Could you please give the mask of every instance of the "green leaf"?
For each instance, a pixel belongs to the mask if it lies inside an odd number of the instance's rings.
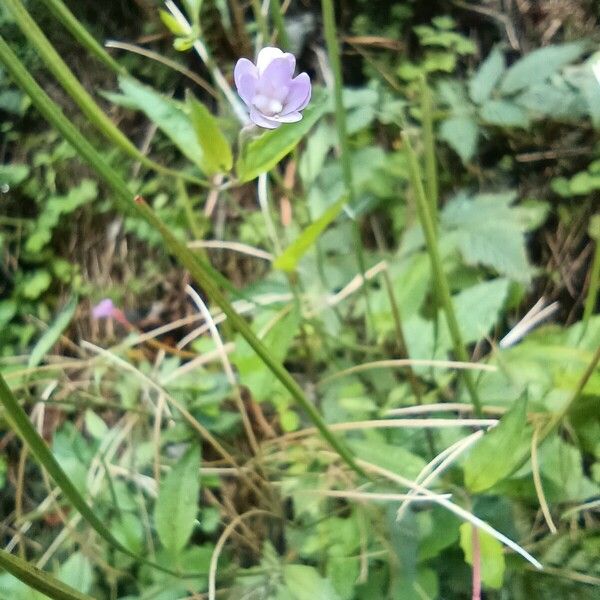
[[[293,272],[296,268],[299,261],[304,255],[316,242],[321,233],[325,230],[330,223],[335,220],[349,199],[345,195],[326,210],[319,218],[314,221],[292,242],[274,262],[274,267],[287,272]]]
[[[16,186],[23,182],[29,174],[30,170],[28,166],[24,164],[6,164],[4,165],[0,165],[0,187],[7,185],[11,187]]]
[[[497,322],[509,292],[510,280],[503,278],[492,279],[467,288],[453,296],[453,303],[463,339],[465,343],[471,343],[483,339]]]
[[[159,10],[159,14],[160,18],[163,23],[174,35],[179,36],[184,36],[188,34],[187,30],[183,28],[173,16],[168,12],[164,10]]]
[[[48,289],[52,281],[50,274],[45,269],[39,269],[27,274],[21,281],[20,279],[18,287],[20,294],[27,299],[34,300],[40,297],[40,295]]]
[[[222,133],[214,116],[209,112],[207,108],[194,97],[190,91],[186,94],[187,106],[198,142],[202,150],[201,160],[202,162],[202,170],[208,175],[212,175],[229,171],[233,165],[233,158],[230,144]]]
[[[586,50],[587,46],[584,42],[575,42],[567,44],[547,46],[534,51],[519,60],[509,68],[503,79],[500,90],[504,94],[511,95],[534,84],[542,82],[558,71],[564,66],[579,58]]]
[[[523,458],[528,455],[530,444],[531,428],[527,423],[527,401],[526,396],[522,396],[501,419],[499,424],[486,434],[470,452],[465,462],[464,469],[465,484],[471,492],[475,493],[485,491],[501,480],[507,477],[523,462]]]
[[[55,344],[63,332],[69,325],[77,307],[77,297],[73,295],[57,316],[52,324],[42,335],[32,350],[29,359],[28,366],[30,368],[37,366],[42,360],[44,356]]]
[[[98,191],[96,182],[85,178],[78,186],[72,188],[65,196],[51,196],[45,203],[36,223],[35,229],[29,237],[25,245],[26,251],[32,254],[39,253],[51,239],[53,230],[60,222],[64,216],[70,214],[78,208],[88,203],[96,198]]]
[[[28,586],[45,594],[54,600],[94,600],[89,596],[80,592],[23,560],[17,557],[12,555],[4,550],[0,549],[0,566]]]
[[[504,100],[490,100],[482,106],[480,113],[481,117],[486,123],[503,127],[519,127],[526,128],[529,123],[529,119],[527,113],[517,105],[512,102]]]
[[[268,131],[246,141],[242,146],[236,165],[236,169],[239,180],[243,183],[254,179],[261,174],[269,171],[296,146],[325,112],[328,104],[323,100],[313,100],[309,106],[304,112],[302,120],[296,123],[283,125],[276,129]]]
[[[484,586],[489,588],[498,589],[502,587],[505,569],[505,561],[503,549],[501,542],[489,534],[478,529],[477,536],[478,536],[481,574],[481,580]],[[464,523],[460,525],[460,545],[463,550],[467,564],[473,565],[473,526],[469,523]]]
[[[443,121],[440,126],[439,137],[448,143],[451,147],[460,157],[464,164],[468,163],[473,157],[476,151],[479,134],[479,128],[477,124],[471,117],[465,115],[451,117]]]
[[[89,559],[79,551],[69,556],[66,562],[61,565],[58,577],[61,581],[75,589],[87,594],[92,588],[94,576],[92,566]]]
[[[480,66],[477,72],[471,79],[469,83],[469,94],[472,100],[477,104],[481,104],[488,100],[493,90],[506,69],[504,54],[499,47],[495,47],[486,59]]]
[[[172,469],[161,483],[154,514],[157,533],[164,547],[173,554],[179,553],[186,545],[193,531],[198,510],[198,496],[200,489],[200,451],[198,445],[193,445]]]
[[[462,193],[446,204],[441,215],[442,228],[452,236],[465,261],[469,264],[482,264],[493,268],[499,273],[507,276],[516,281],[528,282],[531,276],[531,270],[527,258],[524,234],[527,230],[526,220],[520,207],[511,207],[516,195],[510,193],[481,194],[472,199]]]
[[[322,577],[314,567],[303,565],[287,565],[283,567],[283,575],[287,594],[285,600],[314,600],[317,598],[320,600],[340,600],[330,581]],[[283,600],[284,596],[279,596]]]
[[[204,162],[202,149],[198,142],[195,129],[188,114],[187,115],[181,103],[166,97],[147,86],[143,85],[129,77],[121,76],[119,80],[119,85],[125,98],[125,105],[131,108],[134,107],[142,112],[157,125],[160,130],[167,135],[185,156],[202,170]]]

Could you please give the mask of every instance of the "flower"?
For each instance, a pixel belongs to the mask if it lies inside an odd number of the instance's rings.
[[[250,119],[258,126],[270,129],[274,129],[285,123],[292,123],[302,120],[301,111],[308,105],[311,95],[311,84],[309,76],[304,72],[293,78],[296,60],[292,53],[285,53],[276,47],[265,47],[258,54],[256,65],[246,58],[239,59],[234,70],[234,78],[238,93],[250,110]]]
[[[94,319],[98,319],[107,318],[113,316],[115,312],[115,307],[111,299],[107,298],[102,300],[96,305],[92,309],[92,315]]]

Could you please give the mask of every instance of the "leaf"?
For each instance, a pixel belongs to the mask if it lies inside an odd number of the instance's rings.
[[[83,593],[89,593],[92,587],[94,578],[92,565],[87,557],[80,552],[76,552],[70,556],[61,566],[59,571],[58,578],[66,584]]]
[[[304,112],[302,120],[296,123],[283,125],[276,129],[267,131],[246,141],[242,146],[236,165],[236,171],[240,182],[247,182],[270,170],[296,146],[326,111],[327,105],[325,101],[313,100],[309,106]]]
[[[23,560],[17,557],[12,555],[4,550],[0,549],[0,566],[18,579],[26,584],[30,587],[43,593],[55,600],[94,600],[89,596],[80,592]]]
[[[28,177],[30,169],[26,164],[14,164],[10,164],[0,165],[0,187],[7,185],[10,186],[16,186],[23,182]]]
[[[473,157],[477,148],[477,143],[479,135],[479,128],[477,124],[471,117],[465,115],[451,117],[443,121],[440,126],[439,137],[448,143],[451,147],[460,157],[464,165],[468,163]]]
[[[374,439],[354,440],[350,441],[350,445],[355,454],[365,460],[388,470],[399,473],[411,479],[417,476],[425,466],[425,462],[421,457],[416,455],[399,445],[388,444],[375,438]]]
[[[288,595],[285,596],[285,600],[313,600],[317,598],[320,600],[340,600],[330,581],[322,577],[314,567],[303,565],[287,565],[283,567],[283,576]],[[282,600],[284,597],[280,596]]]
[[[229,143],[219,128],[217,121],[204,105],[197,100],[190,91],[186,94],[187,106],[196,135],[199,144],[202,149],[201,162],[202,160],[202,170],[208,175],[212,175],[229,171],[233,165],[233,158],[231,148]]]
[[[586,51],[587,45],[581,41],[567,44],[547,46],[534,51],[519,60],[509,68],[503,79],[500,90],[503,94],[511,95],[534,84],[542,82],[566,65],[574,61]]]
[[[19,291],[22,296],[27,299],[34,300],[38,298],[44,292],[48,289],[52,281],[50,274],[45,269],[39,269],[25,275],[19,282]]]
[[[181,103],[161,95],[151,88],[140,83],[128,77],[122,76],[119,79],[119,85],[125,97],[126,105],[130,108],[134,107],[141,111],[152,121],[156,124],[161,131],[167,135],[185,156],[202,170],[203,166],[203,151],[198,142],[195,130],[189,117]]]
[[[183,456],[162,481],[154,513],[156,529],[163,546],[173,554],[179,553],[186,545],[193,531],[198,510],[198,496],[200,489],[200,451],[198,445],[193,445]]]
[[[293,272],[296,268],[299,261],[309,249],[313,246],[320,235],[332,221],[334,221],[343,209],[348,200],[347,196],[343,196],[326,210],[319,218],[314,221],[292,242],[274,262],[274,267],[287,272]]]
[[[96,198],[98,191],[96,182],[85,178],[78,186],[72,188],[65,196],[51,196],[46,202],[37,220],[35,229],[28,239],[25,245],[26,251],[33,254],[39,253],[52,238],[52,231],[60,222],[64,216],[71,213],[81,206],[85,205]]]
[[[528,282],[531,276],[531,270],[527,258],[524,234],[527,230],[526,220],[520,208],[510,206],[516,196],[511,192],[494,194],[481,194],[472,199],[462,193],[446,204],[441,215],[442,228],[452,236],[465,261],[469,264],[482,264],[493,268],[499,273],[507,276],[516,281]]]
[[[303,183],[306,188],[317,178],[323,166],[326,157],[330,149],[336,141],[336,136],[335,129],[327,122],[323,121],[314,130],[307,140],[305,149],[300,159],[298,170]]]
[[[52,324],[42,335],[32,350],[29,358],[28,367],[31,368],[37,366],[42,360],[44,356],[54,345],[60,337],[63,332],[69,325],[77,307],[77,297],[73,295],[57,316]]]
[[[499,278],[483,282],[470,287],[453,296],[453,304],[462,335],[464,343],[470,343],[478,341],[485,337],[497,322],[509,292],[510,280],[503,278]]]
[[[512,102],[504,100],[490,100],[482,106],[480,113],[481,117],[486,123],[503,127],[519,127],[526,128],[529,124],[529,119],[527,113],[517,105]]]
[[[465,484],[471,492],[475,493],[485,491],[501,480],[509,476],[522,462],[529,451],[531,431],[526,419],[527,400],[524,394],[502,418],[499,424],[490,431],[476,444],[467,457],[464,467]]]
[[[477,530],[480,557],[481,579],[484,586],[495,589],[499,589],[502,587],[505,569],[505,559],[501,542],[489,534],[480,530]],[[469,523],[462,523],[460,526],[460,545],[463,550],[467,564],[473,565],[473,526]]]
[[[477,104],[481,104],[488,100],[494,88],[505,71],[506,67],[504,55],[500,48],[496,46],[481,65],[476,73],[471,79],[469,83],[469,94],[472,100]]]

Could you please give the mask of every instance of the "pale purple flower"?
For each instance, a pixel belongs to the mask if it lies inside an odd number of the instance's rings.
[[[107,298],[102,300],[96,305],[92,309],[92,315],[94,319],[100,319],[109,317],[114,316],[116,310],[114,305],[111,299]]]
[[[234,70],[234,78],[239,95],[250,110],[250,119],[258,126],[270,129],[274,129],[285,123],[293,123],[302,119],[301,111],[308,105],[311,95],[311,84],[309,76],[304,72],[293,78],[297,59],[291,54],[274,47],[265,47],[258,54],[256,65],[246,58],[239,59]]]

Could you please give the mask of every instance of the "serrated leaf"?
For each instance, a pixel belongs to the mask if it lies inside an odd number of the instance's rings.
[[[302,120],[296,123],[285,124],[276,129],[267,131],[254,138],[247,140],[242,146],[236,165],[236,170],[240,182],[247,182],[270,170],[296,146],[326,111],[327,105],[325,101],[313,100],[304,112]]]
[[[460,157],[464,164],[468,163],[473,157],[477,148],[477,142],[479,135],[479,128],[476,122],[470,116],[455,116],[443,121],[440,126],[439,137],[450,145]]]
[[[532,52],[519,60],[508,69],[501,84],[500,91],[508,95],[513,94],[534,84],[542,82],[566,65],[580,57],[586,51],[586,45],[583,41],[560,45],[553,45],[538,49]]]
[[[528,282],[532,274],[527,258],[524,234],[527,230],[526,221],[518,207],[510,207],[516,196],[511,192],[504,194],[479,195],[473,199],[461,194],[446,204],[441,215],[442,228],[452,236],[465,261],[469,264],[482,264],[490,267],[516,281]]]
[[[492,536],[485,532],[477,530],[481,576],[481,580],[484,586],[489,588],[498,589],[502,587],[505,569],[505,559],[502,544]],[[463,551],[467,564],[473,565],[473,526],[469,523],[464,523],[460,525],[460,545]]]
[[[66,304],[50,326],[42,335],[32,350],[28,363],[29,368],[37,366],[42,360],[44,356],[54,345],[70,323],[77,307],[77,296],[72,296],[70,300]]]
[[[528,453],[530,448],[531,428],[527,423],[527,398],[523,395],[501,419],[499,424],[490,431],[476,444],[467,457],[464,467],[465,484],[471,492],[476,493],[484,491],[508,476],[519,467]]]
[[[503,127],[519,127],[526,128],[529,124],[529,119],[527,114],[524,110],[514,103],[506,100],[489,100],[481,107],[480,116],[486,123]]]
[[[474,103],[481,104],[488,100],[493,90],[502,76],[506,69],[505,59],[504,54],[499,47],[495,47],[486,59],[480,66],[477,72],[471,79],[469,83],[469,94]]]
[[[287,272],[293,272],[296,268],[299,261],[309,249],[313,246],[320,235],[338,216],[347,202],[347,198],[345,195],[328,208],[325,211],[321,216],[310,224],[277,258],[273,263],[274,267]]]
[[[119,79],[119,85],[125,98],[126,104],[129,108],[134,107],[143,112],[170,139],[187,158],[202,170],[203,162],[203,151],[197,140],[196,134],[189,115],[185,112],[184,107],[181,103],[166,97],[160,94],[148,86],[143,85],[130,78],[122,76]]]
[[[198,510],[198,496],[200,489],[200,451],[198,446],[193,445],[174,466],[161,483],[154,514],[156,528],[160,541],[167,550],[173,554],[179,553],[186,545],[193,531]]]
[[[187,106],[198,142],[202,150],[201,160],[203,164],[201,169],[208,175],[212,175],[229,171],[233,165],[233,158],[231,148],[229,143],[221,131],[215,118],[208,110],[205,106],[196,99],[191,92],[186,93]]]

